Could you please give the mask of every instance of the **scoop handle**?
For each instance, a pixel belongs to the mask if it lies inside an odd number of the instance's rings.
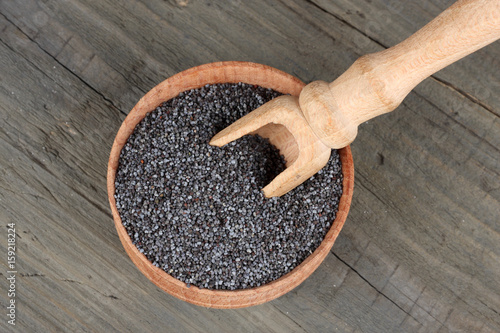
[[[414,34],[397,45],[383,51],[362,56],[344,73],[333,82],[315,81],[306,86],[301,92],[299,101],[302,112],[319,139],[332,148],[342,148],[351,143],[356,136],[358,125],[370,119],[393,110],[399,105],[410,91],[423,80],[439,70],[500,38],[500,0],[459,0]]]

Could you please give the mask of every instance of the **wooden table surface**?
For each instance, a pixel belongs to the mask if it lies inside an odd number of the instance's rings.
[[[421,83],[396,111],[363,124],[352,147],[356,174],[353,202],[346,224],[327,259],[308,280],[281,298],[259,306],[234,310],[209,309],[182,302],[157,288],[135,268],[120,243],[112,219],[106,193],[106,166],[112,142],[123,119],[143,94],[169,76],[196,65],[223,60],[251,61],[276,67],[307,82],[318,79],[332,81],[362,55],[384,49],[407,37],[450,5],[449,0],[288,0],[284,1],[202,0],[1,0],[0,5],[0,220],[2,224],[0,297],[2,308],[0,332],[447,332],[500,332],[500,42],[489,46],[443,70]],[[7,224],[16,223],[16,326],[9,326],[6,307],[8,303]]]

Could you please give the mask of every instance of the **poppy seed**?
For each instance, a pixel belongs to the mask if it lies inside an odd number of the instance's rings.
[[[280,94],[270,89],[239,83],[209,85],[182,93],[153,110],[137,125],[121,152],[115,183],[115,200],[122,222],[135,246],[156,266],[187,284],[202,288],[234,290],[256,287],[277,279],[294,269],[319,246],[335,218],[342,193],[342,173],[339,155],[334,150],[327,166],[300,186],[279,198],[265,198],[260,190],[286,167],[277,149],[260,136],[246,136],[221,148],[211,146],[207,143],[218,132],[247,113]]]

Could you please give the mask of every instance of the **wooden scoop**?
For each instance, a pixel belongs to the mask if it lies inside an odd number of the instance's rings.
[[[500,0],[460,0],[406,40],[386,50],[361,57],[344,73],[333,82],[315,81],[304,87],[299,97],[281,96],[267,103],[243,117],[213,137],[209,144],[220,147],[247,134],[258,134],[269,139],[283,154],[288,167],[263,189],[265,197],[281,196],[302,183],[326,165],[330,155],[331,148],[338,149],[348,145],[356,138],[358,125],[374,117],[394,110],[417,84],[437,71],[500,38]]]

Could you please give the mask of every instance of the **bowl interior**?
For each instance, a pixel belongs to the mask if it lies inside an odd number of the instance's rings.
[[[339,150],[343,175],[343,192],[336,217],[320,246],[305,260],[289,273],[276,280],[262,286],[254,288],[234,291],[201,289],[194,286],[187,287],[185,283],[174,278],[161,269],[156,267],[137,249],[128,235],[119,215],[114,197],[115,189],[115,178],[121,150],[139,122],[150,112],[163,102],[175,97],[181,92],[209,84],[242,82],[273,89],[285,94],[298,95],[305,84],[288,74],[271,67],[259,64],[244,62],[218,62],[192,68],[172,76],[155,87],[144,96],[131,111],[122,124],[115,138],[108,163],[107,182],[108,195],[115,225],[120,239],[126,251],[139,270],[160,288],[178,298],[197,305],[218,308],[237,308],[260,304],[276,298],[293,289],[306,279],[321,263],[329,252],[346,219],[351,203],[354,180],[354,167],[350,147]]]

